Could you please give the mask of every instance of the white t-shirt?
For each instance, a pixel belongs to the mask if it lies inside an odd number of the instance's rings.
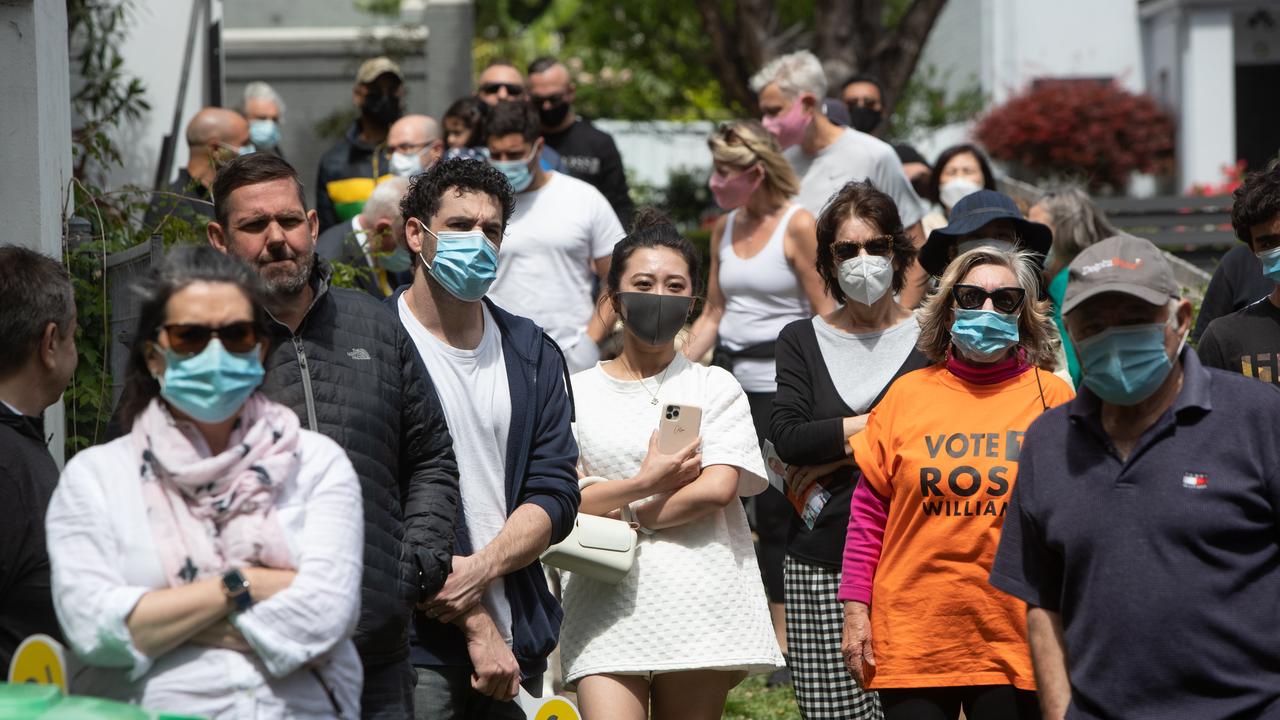
[[[594,310],[593,285],[593,261],[611,255],[614,246],[625,234],[612,208],[602,194],[589,183],[550,170],[547,182],[539,190],[518,194],[514,212],[500,246],[497,277],[487,295],[498,305],[531,319],[540,326],[564,349],[572,348],[584,333]]]
[[[895,203],[904,227],[910,227],[923,218],[924,208],[904,172],[902,164],[892,146],[868,134],[846,128],[837,140],[814,155],[809,155],[798,145],[787,149],[784,154],[801,180],[801,190],[794,200],[817,218],[831,197],[848,182],[868,179],[880,190],[890,196]]]
[[[565,679],[571,683],[589,674],[666,672],[704,668],[764,673],[783,664],[771,626],[765,594],[742,504],[734,500],[722,509],[681,525],[639,535],[635,565],[619,584],[604,583],[570,572],[563,574],[564,619],[560,639]],[[679,353],[662,376],[627,382],[607,375],[600,365],[572,376],[577,415],[574,429],[580,448],[580,468],[584,474],[614,480],[635,476],[646,454],[649,440],[666,402],[696,405],[703,411],[700,429],[703,465],[729,465],[737,471],[739,495],[750,496],[766,490],[765,471],[746,396],[732,375],[722,369],[692,364]],[[650,499],[634,502],[636,508]]]
[[[475,349],[465,350],[452,347],[432,334],[416,319],[402,294],[397,304],[400,319],[421,355],[443,407],[457,460],[462,508],[472,549],[477,551],[492,542],[507,521],[505,460],[511,417],[511,398],[499,328],[487,307],[482,306],[484,329],[481,341]],[[510,646],[512,640],[510,607],[506,597],[504,584],[500,579],[488,586],[481,601]]]

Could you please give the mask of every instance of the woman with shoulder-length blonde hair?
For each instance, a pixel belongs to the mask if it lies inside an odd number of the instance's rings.
[[[780,332],[791,322],[830,312],[836,308],[818,271],[816,221],[810,213],[792,201],[801,185],[772,135],[756,120],[741,120],[723,124],[708,141],[716,169],[708,182],[718,205],[729,212],[718,221],[712,232],[708,288],[703,311],[693,326],[684,353],[695,361],[714,348],[713,363],[730,370],[746,392],[758,438],[768,440],[773,398],[777,391],[775,349]],[[770,489],[755,498],[755,528],[760,538],[759,558],[780,645],[785,648],[782,568],[790,506],[782,494]]]
[[[849,438],[861,477],[852,499],[839,597],[844,603],[843,655],[848,671],[867,687],[879,691],[886,720],[923,717],[956,719],[962,710],[969,720],[1039,719],[1022,602],[992,589],[987,580],[1017,473],[1021,437],[1035,417],[1073,397],[1070,385],[1053,373],[1059,343],[1046,301],[1037,300],[1038,269],[1030,254],[980,247],[961,254],[948,265],[937,289],[921,308],[918,347],[934,364],[899,378],[871,413],[864,430]]]

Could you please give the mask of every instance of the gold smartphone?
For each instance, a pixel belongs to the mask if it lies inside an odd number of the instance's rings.
[[[658,431],[658,450],[665,454],[673,454],[688,446],[699,435],[702,410],[698,406],[677,404],[668,404],[662,407]]]

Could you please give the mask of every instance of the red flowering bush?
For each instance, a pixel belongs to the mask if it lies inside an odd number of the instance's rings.
[[[1247,168],[1247,162],[1241,158],[1233,165],[1224,165],[1220,167],[1223,177],[1223,182],[1218,185],[1206,183],[1193,184],[1188,192],[1189,195],[1210,197],[1215,196],[1230,196],[1242,184]]]
[[[1039,82],[990,111],[976,126],[975,135],[993,158],[1017,164],[1036,176],[1027,180],[1069,176],[1086,184],[1092,193],[1104,190],[1122,191],[1133,172],[1159,173],[1171,169],[1175,146],[1174,119],[1149,96],[1133,94],[1113,82],[1086,80],[1048,80]]]

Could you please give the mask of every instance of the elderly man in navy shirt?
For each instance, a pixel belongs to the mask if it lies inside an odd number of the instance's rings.
[[[989,581],[1028,603],[1028,631],[1044,717],[1050,720],[1130,718],[1205,720],[1280,718],[1280,447],[1275,428],[1280,416],[1280,390],[1237,374],[1206,368],[1183,346],[1192,321],[1192,305],[1182,299],[1168,263],[1150,242],[1132,237],[1112,237],[1085,250],[1071,263],[1064,305],[1066,325],[1082,362],[1084,388],[1073,402],[1046,412],[1028,429],[1021,452],[1018,479]]]

